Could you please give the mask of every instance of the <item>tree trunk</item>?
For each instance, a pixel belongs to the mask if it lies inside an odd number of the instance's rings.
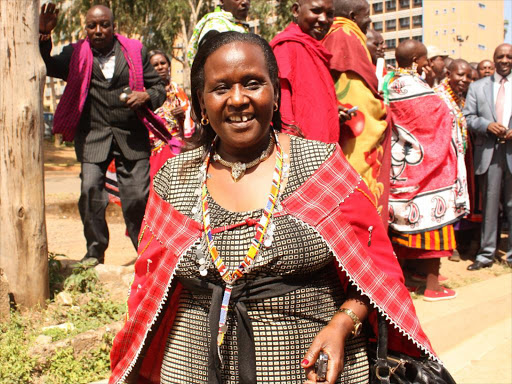
[[[39,0],[0,0],[0,76],[2,83],[0,90],[0,128],[2,137],[0,143],[0,266],[4,271],[17,304],[23,307],[44,306],[49,295],[48,268],[48,261],[44,207],[42,93],[45,71],[44,64],[40,56],[38,44],[38,24]]]

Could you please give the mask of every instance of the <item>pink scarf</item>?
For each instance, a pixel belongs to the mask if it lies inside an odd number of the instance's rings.
[[[93,56],[89,41],[85,39],[73,44],[74,49],[70,62],[66,88],[55,113],[53,132],[62,134],[65,141],[73,141],[75,136],[77,127],[88,95],[93,65]],[[129,39],[121,35],[115,35],[119,42],[129,68],[129,87],[135,91],[144,91],[144,83],[142,57],[140,53],[143,45],[137,40]],[[153,113],[146,105],[136,111],[138,117],[151,132],[160,139],[173,145],[175,141],[166,129],[164,120]]]

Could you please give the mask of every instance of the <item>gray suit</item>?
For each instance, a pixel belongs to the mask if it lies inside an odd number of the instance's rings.
[[[504,188],[504,200],[503,205],[509,224],[509,232],[507,260],[512,262],[512,141],[500,143],[495,135],[487,131],[488,124],[496,121],[495,101],[493,93],[494,75],[479,80],[471,84],[467,95],[465,107],[463,112],[467,120],[468,126],[474,137],[474,160],[475,174],[480,175],[483,192],[483,216],[481,245],[476,260],[485,264],[493,261],[497,247],[497,236],[499,205],[501,189]],[[512,130],[512,119],[508,123],[508,128]],[[511,100],[505,100],[510,104]]]

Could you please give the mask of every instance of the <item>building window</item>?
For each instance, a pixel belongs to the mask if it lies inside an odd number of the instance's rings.
[[[482,50],[486,50],[486,46],[481,44],[478,44],[478,49]]]
[[[455,13],[456,9],[454,6],[452,9],[452,13]]]
[[[392,31],[396,30],[396,20],[394,19],[390,20],[387,20],[386,23],[386,31]]]
[[[438,15],[439,13],[439,11],[437,10],[435,10],[435,15]]]
[[[478,3],[478,6],[483,9],[487,8],[485,7],[487,6],[483,3]]]
[[[400,9],[409,9],[410,7],[410,0],[399,0]]]
[[[483,24],[478,24],[478,27],[483,30],[487,29],[485,28],[487,27]]]
[[[453,48],[451,51],[451,54],[455,54],[455,50]]]
[[[377,3],[373,3],[372,8],[373,6],[373,14],[378,14],[383,12],[383,3],[381,2]]]
[[[413,0],[413,6],[416,7],[421,7],[423,4],[423,0]]]
[[[399,18],[400,27],[401,29],[405,29],[410,27],[410,17]]]
[[[411,38],[420,42],[424,42],[423,41],[422,35],[417,35],[415,36],[414,36]]]
[[[383,22],[381,21],[377,22],[374,22],[373,24],[373,28],[375,31],[382,32],[383,28]]]
[[[447,14],[447,9],[444,9],[443,12],[445,14]]]
[[[409,39],[408,37],[402,37],[404,38],[399,38],[399,43],[400,43],[406,40],[410,40]]]
[[[386,3],[386,11],[392,11],[396,10],[396,0],[387,0]]]
[[[394,67],[396,66],[395,59],[386,59],[385,61],[387,66],[388,65]]]
[[[452,27],[451,33],[454,34],[455,33],[455,29],[453,28]]]
[[[438,36],[439,35],[439,31],[435,31],[435,36]]]
[[[385,40],[385,43],[388,49],[392,49],[396,48],[396,39],[387,39],[389,40]]]
[[[446,35],[447,34],[447,30],[443,30],[443,35]]]
[[[422,26],[422,15],[417,15],[412,17],[413,26],[418,27]]]

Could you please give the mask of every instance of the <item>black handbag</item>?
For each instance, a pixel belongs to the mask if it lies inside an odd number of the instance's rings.
[[[368,355],[370,366],[370,384],[455,384],[454,380],[446,368],[441,364],[435,361],[429,359],[425,356],[416,358],[408,355],[391,351],[388,351],[388,325],[385,319],[379,315],[378,320],[379,335],[377,339],[377,344],[369,345],[368,350]]]

